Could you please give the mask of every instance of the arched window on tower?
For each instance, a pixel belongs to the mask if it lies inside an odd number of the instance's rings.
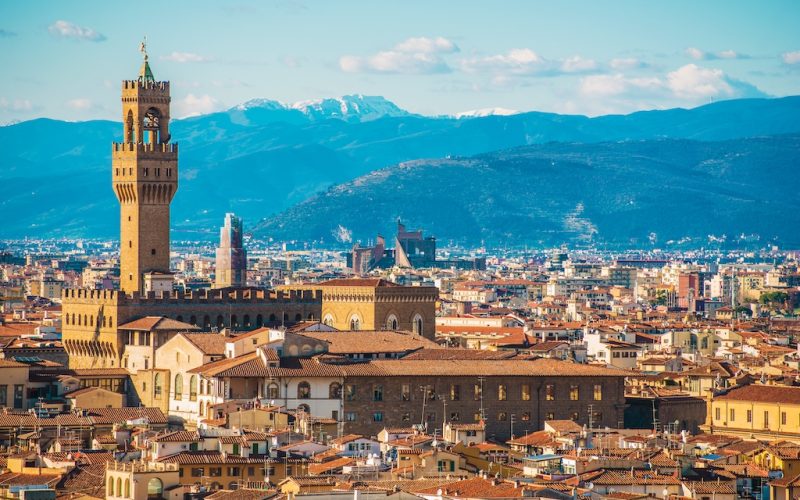
[[[130,143],[134,142],[134,120],[132,110],[129,110],[126,120],[125,133],[126,142]]]
[[[161,112],[156,108],[149,108],[146,112],[143,119],[142,126],[144,133],[144,143],[152,144],[156,144],[160,142],[159,134],[160,132]]]

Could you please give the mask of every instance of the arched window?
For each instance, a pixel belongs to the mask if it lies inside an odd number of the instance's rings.
[[[309,399],[311,396],[311,388],[309,383],[305,381],[298,383],[297,394],[298,399]]]
[[[295,316],[295,321],[298,322],[302,321],[302,315],[299,313],[298,312]]]
[[[314,315],[313,313],[309,313],[307,317],[307,320],[312,321],[314,320]]]
[[[182,315],[178,315],[176,318],[177,321],[182,322],[183,322],[183,318]]]
[[[200,394],[207,394],[206,391],[206,381],[205,379],[201,379],[200,386]]]
[[[162,394],[162,390],[163,386],[161,373],[156,373],[154,377],[154,397],[158,399],[160,399]]]
[[[231,328],[235,328],[234,329],[239,327],[238,319],[236,315],[232,315],[230,320]]]
[[[195,375],[191,375],[190,380],[190,384],[189,388],[190,392],[190,401],[196,401],[197,399],[197,376]]]
[[[197,319],[195,315],[192,315],[190,318],[190,324],[195,325],[197,325]]]
[[[289,317],[288,313],[283,312],[283,322],[286,323],[289,321]]]
[[[134,142],[134,120],[132,110],[129,110],[126,121],[125,132],[126,142],[130,143]]]
[[[310,408],[308,405],[304,404],[300,404],[297,408],[297,412],[310,413]]]
[[[114,496],[114,478],[109,476],[108,480],[107,491],[107,495],[110,496]]]
[[[118,497],[122,497],[123,495],[122,484],[122,480],[119,476],[116,480],[116,496]]]
[[[126,477],[125,482],[125,488],[124,492],[125,494],[125,498],[130,498],[131,496],[131,492],[130,488],[131,486],[130,479]]]
[[[203,322],[203,326],[205,329],[209,329],[211,325],[211,321],[209,316],[205,314]]]
[[[93,315],[89,317],[90,322],[90,326],[94,327],[94,317]]]
[[[334,320],[333,316],[329,313],[323,317],[323,324],[324,324],[328,326],[333,326],[334,322]]]
[[[215,482],[212,482],[209,488],[210,490],[215,491],[221,489],[221,485],[219,482],[213,481]]]
[[[218,315],[216,321],[216,326],[219,328],[223,328],[224,326],[224,320],[222,315]]]
[[[174,386],[174,400],[181,400],[182,398],[183,383],[182,374],[178,373],[175,377]]]
[[[205,402],[203,401],[201,401],[199,407],[199,414],[200,418],[202,418],[204,417],[205,409]]]
[[[147,485],[147,489],[148,499],[158,499],[162,497],[163,491],[163,484],[161,480],[157,477],[153,477],[148,481]]]
[[[249,314],[245,314],[243,318],[243,326],[246,328],[250,328],[250,318]]]
[[[228,486],[229,491],[230,490],[234,490],[238,489],[238,482],[236,481],[231,481]]]
[[[256,328],[261,328],[263,325],[263,316],[262,314],[258,314],[256,318]]]
[[[269,318],[269,322],[271,323],[275,323],[276,319],[276,315],[273,313],[274,314],[270,314]]]
[[[423,335],[423,319],[420,314],[416,314],[413,319],[412,324],[412,332],[419,335]]]
[[[397,330],[398,328],[398,321],[397,317],[393,314],[392,314],[388,316],[386,323],[386,329],[391,330]]]
[[[341,397],[341,386],[338,382],[334,382],[330,384],[329,389],[329,398],[332,399],[340,399]]]
[[[355,315],[351,317],[350,322],[350,330],[352,331],[356,331],[360,330],[361,326],[359,317]]]
[[[270,383],[267,387],[267,390],[266,397],[270,399],[278,399],[279,397],[279,388],[278,384],[273,382],[274,383]]]

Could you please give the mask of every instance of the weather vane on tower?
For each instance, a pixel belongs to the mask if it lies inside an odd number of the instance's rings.
[[[143,54],[144,60],[147,61],[148,59],[147,51],[146,46],[147,40],[145,35],[143,39],[140,43],[139,51]]]

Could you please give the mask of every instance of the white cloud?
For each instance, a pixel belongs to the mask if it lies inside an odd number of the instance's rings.
[[[678,97],[692,99],[700,98],[723,97],[732,97],[735,91],[728,81],[723,71],[718,69],[703,68],[693,64],[689,64],[667,74],[667,87]]]
[[[515,48],[504,54],[500,54],[461,60],[461,66],[464,71],[471,72],[487,71],[487,70],[520,75],[528,75],[543,71],[548,68],[551,64],[532,50],[527,48]]]
[[[591,75],[582,79],[580,85],[580,93],[589,97],[606,97],[638,93],[655,93],[663,89],[664,85],[662,81],[656,77],[642,78],[629,78],[620,73],[610,75]]]
[[[170,54],[165,56],[161,56],[160,59],[165,61],[169,61],[179,63],[202,62],[207,62],[212,59],[195,53],[187,52],[182,52],[174,51]]]
[[[593,59],[586,59],[576,55],[576,56],[571,57],[564,60],[561,65],[561,70],[566,73],[579,73],[588,72],[596,69],[598,65]]]
[[[106,37],[102,34],[88,27],[82,27],[70,22],[63,20],[58,20],[48,27],[48,31],[53,35],[65,38],[87,41],[100,42],[106,40]]]
[[[742,57],[738,53],[732,50],[725,50],[717,53],[716,56],[721,59],[736,59]]]
[[[695,60],[713,60],[730,59],[728,60],[737,59],[750,59],[748,55],[739,53],[731,49],[714,52],[707,52],[695,47],[690,47],[685,50],[686,55]]]
[[[339,61],[340,68],[346,72],[365,72],[411,74],[429,74],[450,72],[451,68],[441,55],[458,52],[458,47],[448,39],[441,37],[432,38],[424,37],[413,37],[405,40],[394,46],[391,50],[381,51],[371,56],[365,57],[346,55],[341,57]]]
[[[705,56],[705,52],[697,48],[693,47],[690,47],[685,50],[685,53],[691,58],[697,60],[702,60]]]
[[[21,112],[27,112],[32,111],[36,108],[29,100],[25,99],[19,99],[9,100],[5,98],[0,98],[0,111]]]
[[[731,77],[720,69],[699,67],[695,64],[689,64],[662,75],[655,75],[644,77],[633,77],[622,73],[589,75],[581,78],[577,95],[569,100],[569,107],[573,110],[582,110],[591,114],[623,113],[643,109],[655,109],[679,106],[693,106],[715,100],[745,97],[766,97],[764,93],[751,84]]]
[[[207,94],[197,96],[190,93],[184,98],[178,101],[175,106],[177,113],[177,117],[182,118],[207,114],[221,109],[222,105],[218,100]]]
[[[400,52],[411,53],[453,53],[459,51],[458,47],[451,41],[443,37],[430,38],[426,37],[412,37],[396,45],[395,50]]]
[[[782,59],[785,64],[793,65],[800,63],[800,51],[794,51],[790,52],[782,53]]]
[[[93,104],[91,100],[87,98],[75,98],[77,99],[72,99],[66,102],[66,105],[71,108],[77,110],[88,110],[94,108]]]
[[[647,64],[643,62],[636,58],[613,58],[609,63],[610,67],[615,70],[626,70],[631,69],[642,68],[647,67]]]

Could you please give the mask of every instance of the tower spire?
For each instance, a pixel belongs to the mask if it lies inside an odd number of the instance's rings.
[[[139,50],[143,55],[143,62],[140,70],[139,77],[139,81],[142,83],[154,83],[155,81],[153,74],[149,65],[148,58],[146,43],[147,43],[146,36],[144,36],[143,40],[140,44]]]

